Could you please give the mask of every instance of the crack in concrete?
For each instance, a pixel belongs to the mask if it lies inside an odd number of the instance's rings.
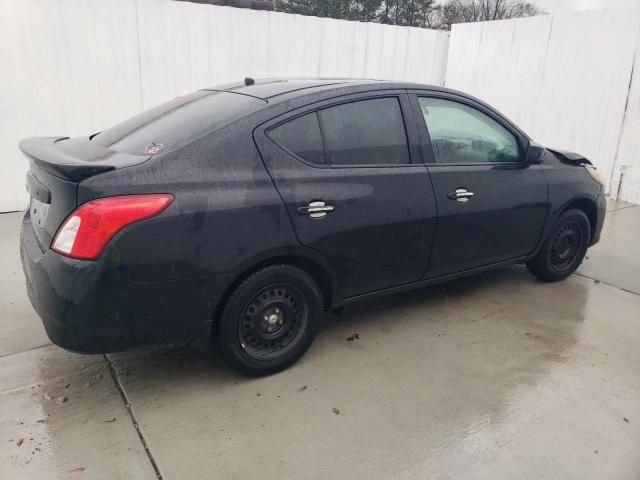
[[[35,350],[50,346],[52,345],[51,343],[48,343],[44,344],[27,348],[27,349],[15,352],[11,352],[2,354],[0,354],[0,359],[3,358],[8,357],[19,354]]]
[[[103,356],[108,366],[109,371],[116,387],[125,405],[134,428],[138,435],[140,441],[156,475],[159,480],[164,479],[160,471],[157,463],[152,453],[142,430],[140,427],[127,395],[121,382],[115,367],[106,354],[103,355]]]
[[[607,286],[618,289],[627,293],[629,293],[636,296],[640,296],[640,293],[625,288],[596,278],[592,277],[580,272],[574,272],[574,275],[589,279]]]
[[[629,205],[623,206],[611,209],[612,210],[607,211],[607,214],[612,213],[631,208],[634,208],[638,206],[631,204]]]

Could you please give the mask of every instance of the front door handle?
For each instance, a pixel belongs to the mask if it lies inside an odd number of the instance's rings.
[[[308,215],[312,218],[316,218],[318,219],[323,218],[330,212],[334,210],[334,205],[328,205],[323,201],[313,201],[315,202],[310,202],[308,206],[302,206],[298,207],[297,212],[302,215]]]
[[[447,195],[447,198],[451,200],[455,200],[461,203],[465,203],[469,201],[474,195],[474,193],[469,191],[464,188],[459,188],[454,192],[452,192]]]

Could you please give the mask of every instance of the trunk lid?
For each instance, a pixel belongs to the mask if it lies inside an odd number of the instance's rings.
[[[48,249],[58,228],[69,214],[77,207],[77,185],[87,177],[119,168],[140,164],[147,160],[151,156],[142,156],[112,151],[94,142],[88,137],[69,138],[65,137],[35,137],[20,141],[20,149],[29,160],[30,166],[26,180],[26,186],[30,196],[30,205],[29,209],[31,221],[36,238],[42,250]]]

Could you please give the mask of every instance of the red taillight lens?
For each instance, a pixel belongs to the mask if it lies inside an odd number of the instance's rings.
[[[90,201],[77,208],[65,221],[59,229],[52,243],[52,249],[58,253],[75,259],[94,260],[99,257],[109,241],[121,230],[133,223],[156,216],[165,210],[175,200],[172,194],[153,194],[151,195],[132,195],[103,198]]]

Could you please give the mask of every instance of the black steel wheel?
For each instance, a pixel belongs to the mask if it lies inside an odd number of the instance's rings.
[[[566,222],[558,229],[553,236],[550,247],[550,263],[552,268],[559,271],[564,271],[575,259],[578,254],[583,243],[582,238],[583,233],[580,227],[574,222]]]
[[[222,355],[226,362],[243,373],[253,376],[267,375],[282,370],[293,363],[304,354],[311,344],[316,334],[319,316],[322,309],[322,296],[319,288],[311,276],[297,267],[286,265],[276,265],[261,270],[252,275],[240,284],[229,299],[220,320],[218,331],[218,344]]]
[[[526,263],[528,270],[542,280],[551,282],[561,280],[574,273],[584,258],[590,242],[590,223],[584,212],[572,209],[565,212],[556,220],[537,255]]]
[[[258,293],[246,304],[241,314],[238,333],[241,344],[248,355],[258,360],[274,359],[286,354],[299,340],[300,336],[304,334],[308,321],[309,314],[308,307],[303,293],[293,284],[282,283],[271,285]]]

